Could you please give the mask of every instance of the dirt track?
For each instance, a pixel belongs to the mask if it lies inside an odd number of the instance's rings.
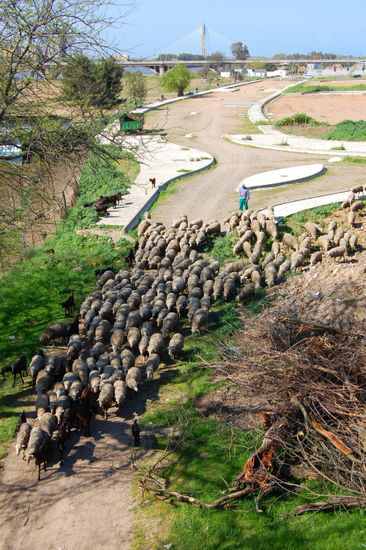
[[[176,191],[160,202],[151,215],[155,220],[170,224],[178,215],[186,214],[191,218],[202,218],[207,221],[213,218],[221,219],[237,208],[237,199],[236,188],[242,179],[261,172],[305,164],[322,163],[328,168],[326,174],[319,179],[294,186],[262,191],[252,192],[250,206],[256,208],[288,201],[344,190],[364,181],[364,168],[343,163],[337,164],[329,163],[329,156],[290,153],[258,149],[228,143],[221,137],[227,133],[251,133],[240,128],[250,103],[271,94],[276,88],[280,89],[286,86],[289,82],[272,80],[267,82],[259,82],[242,87],[234,92],[216,92],[207,96],[177,103],[155,111],[147,117],[147,124],[152,128],[165,128],[168,133],[168,139],[184,146],[193,146],[210,153],[218,160],[218,165],[212,170],[176,184]],[[341,96],[344,106],[352,96]],[[190,133],[196,134],[196,139],[184,137]],[[310,103],[314,99],[310,96],[304,96]],[[267,109],[272,110],[272,102]]]
[[[0,500],[1,550],[46,550],[127,549],[132,519],[130,488],[131,473],[130,462],[130,426],[134,411],[141,415],[144,411],[146,397],[153,397],[154,387],[149,385],[148,394],[143,392],[138,400],[129,402],[121,418],[113,410],[107,422],[97,417],[92,426],[93,437],[86,438],[73,435],[63,467],[52,464],[38,484],[35,468],[22,462],[11,447],[4,462],[0,485]],[[213,171],[177,184],[177,191],[155,209],[153,218],[169,223],[178,215],[186,213],[190,217],[221,218],[237,207],[236,186],[242,178],[262,171],[308,163],[327,162],[326,157],[274,152],[238,146],[225,141],[220,137],[226,132],[239,132],[240,118],[247,110],[247,105],[230,105],[230,103],[247,103],[269,94],[273,88],[287,84],[272,81],[268,83],[259,82],[233,93],[219,92],[205,98],[194,99],[170,106],[168,111],[159,111],[150,118],[152,126],[161,125],[166,127],[171,140],[182,145],[193,145],[215,155],[219,164]],[[362,167],[339,164],[330,166],[327,174],[317,181],[271,191],[261,191],[252,194],[251,206],[257,206],[349,188],[353,184],[364,181],[364,171]],[[193,140],[183,137],[191,131],[198,137]]]

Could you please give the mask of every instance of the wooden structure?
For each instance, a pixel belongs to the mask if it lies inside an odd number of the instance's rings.
[[[141,132],[143,127],[143,114],[140,115],[132,113],[124,113],[119,116],[120,124],[120,129],[127,133],[132,133]]]

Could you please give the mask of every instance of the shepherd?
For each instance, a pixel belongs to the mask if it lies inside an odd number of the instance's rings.
[[[248,203],[250,196],[249,190],[246,186],[244,182],[243,181],[240,185],[239,190],[239,210],[243,212],[243,206],[244,206],[246,211],[248,208]]]
[[[132,435],[133,439],[133,443],[136,447],[140,446],[140,428],[137,422],[137,419],[135,419],[132,425],[131,430]]]

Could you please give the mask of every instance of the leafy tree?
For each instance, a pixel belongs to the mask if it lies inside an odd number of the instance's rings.
[[[122,89],[122,85],[121,81],[123,73],[123,68],[121,68],[113,56],[109,56],[98,61],[95,65],[95,80],[97,95],[95,98],[94,103],[99,106],[107,108],[111,108],[119,103],[118,95],[119,95]]]
[[[246,60],[249,56],[249,51],[248,47],[241,42],[235,42],[231,44],[230,48],[233,56],[237,59],[241,59]]]
[[[96,78],[95,71],[95,64],[86,56],[80,53],[74,55],[69,57],[66,65],[62,73],[62,90],[66,99],[81,102],[87,102],[94,103],[96,94],[95,83]]]
[[[118,95],[122,89],[121,81],[123,73],[123,69],[118,64],[116,60],[111,56],[96,62],[91,60],[83,54],[78,53],[69,57],[62,76],[62,87],[65,98],[79,102],[88,103],[92,105],[108,108],[112,107],[119,102]]]
[[[146,80],[140,71],[132,72],[128,72],[126,71],[124,76],[125,86],[128,96],[128,98],[135,102],[139,101],[142,102],[146,99],[147,91]]]
[[[13,253],[15,247],[14,242],[23,234],[22,241],[26,243],[30,228],[40,236],[51,226],[49,212],[62,212],[66,200],[63,191],[71,190],[71,181],[75,187],[80,168],[89,150],[100,150],[99,142],[95,138],[105,125],[105,120],[101,119],[102,110],[91,106],[91,102],[81,102],[80,98],[83,93],[90,91],[95,74],[89,59],[107,58],[112,51],[105,42],[106,30],[122,22],[126,14],[126,10],[118,10],[117,18],[104,15],[117,12],[108,11],[108,5],[116,4],[115,0],[23,0],[4,0],[0,5],[0,222],[1,246]],[[74,63],[73,70],[78,70],[83,81],[75,91],[79,101],[66,103],[60,91],[60,80],[55,77],[64,66],[66,56],[75,56],[79,52],[84,52],[84,56],[79,58],[79,67]],[[99,89],[104,100],[114,88],[112,81],[104,79],[104,87]],[[100,75],[110,74],[110,61],[98,65]],[[19,146],[18,151],[7,154],[5,150],[10,146]],[[23,162],[10,162],[19,159]]]
[[[165,74],[160,77],[160,82],[164,90],[168,91],[177,91],[178,96],[183,96],[185,90],[189,84],[191,80],[191,73],[185,66],[181,65],[177,65],[172,69],[168,70]]]

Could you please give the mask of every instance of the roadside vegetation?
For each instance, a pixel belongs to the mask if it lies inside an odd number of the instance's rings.
[[[325,85],[320,85],[309,83],[305,83],[301,84],[298,84],[283,91],[283,93],[289,94],[290,93],[313,93],[333,91],[362,91],[366,90],[366,84],[357,84],[349,86],[339,85],[341,86]]]
[[[317,121],[304,113],[298,113],[296,114],[276,121],[275,126],[281,128],[281,131],[288,134],[301,135],[309,137],[315,137],[328,140],[349,141],[366,141],[366,121],[362,120],[357,121],[349,120],[345,120],[340,122],[335,125],[331,125]]]

